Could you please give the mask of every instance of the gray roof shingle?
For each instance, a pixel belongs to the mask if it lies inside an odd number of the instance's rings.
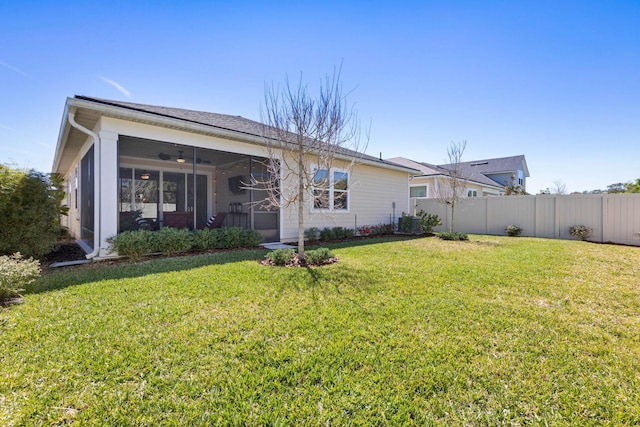
[[[236,132],[258,137],[264,137],[265,133],[268,129],[264,124],[239,116],[168,107],[126,102],[76,95],[75,98],[77,99],[126,109],[184,121]],[[342,147],[339,147],[336,151],[343,155],[381,164],[398,167],[407,167],[402,165]]]

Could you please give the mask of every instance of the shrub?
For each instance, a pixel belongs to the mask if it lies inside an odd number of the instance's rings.
[[[160,252],[165,255],[170,255],[191,250],[193,246],[193,233],[187,229],[179,229],[168,227],[164,227],[159,230],[154,232],[146,231],[150,234],[153,245],[153,252]]]
[[[25,286],[37,279],[40,274],[40,263],[32,258],[24,259],[20,253],[16,253],[10,256],[0,256],[0,300],[18,296]]]
[[[323,241],[332,240],[334,239],[333,229],[326,227],[321,230],[320,229],[319,239]]]
[[[335,239],[339,240],[352,238],[356,235],[355,234],[354,230],[344,227],[335,227],[332,229],[334,238]]]
[[[112,250],[123,256],[128,256],[133,259],[138,259],[147,254],[158,252],[168,255],[195,250],[201,251],[213,249],[224,249],[247,248],[258,246],[264,238],[257,230],[244,230],[238,227],[215,229],[206,229],[193,231],[164,227],[157,231],[145,230],[126,231],[106,239]]]
[[[294,258],[296,254],[295,249],[276,249],[266,254],[264,258],[271,262],[269,263],[279,266],[284,266],[291,262]]]
[[[135,260],[154,251],[156,245],[153,239],[152,232],[145,230],[134,230],[120,233],[118,235],[107,238],[111,251],[117,252],[121,256],[127,256]]]
[[[588,239],[591,235],[593,231],[593,229],[592,228],[584,225],[577,225],[569,227],[569,232],[572,236],[577,237],[583,241]]]
[[[333,253],[327,248],[317,248],[319,249],[309,250],[305,252],[306,263],[313,265],[323,265],[326,261],[331,260],[335,257]]]
[[[306,229],[304,233],[304,236],[307,241],[311,243],[317,242],[319,238],[319,234],[320,230],[319,229],[315,227],[311,227],[311,228]]]
[[[443,232],[437,233],[437,235],[440,239],[445,240],[460,241],[464,241],[468,240],[468,236],[466,233],[458,232],[454,232],[456,231],[452,232]]]
[[[520,235],[523,229],[515,225],[508,225],[505,229],[505,233],[509,236],[515,237]]]
[[[433,228],[434,227],[442,225],[442,222],[439,216],[434,214],[430,214],[421,210],[416,214],[419,218],[418,222],[418,226],[423,233],[431,233]]]
[[[32,170],[27,172],[11,168],[5,165],[0,165],[0,255],[8,255],[19,252],[26,256],[38,257],[50,252],[58,238],[60,229],[58,212],[62,212],[57,205],[61,190],[52,188],[51,183],[47,175]]]
[[[200,251],[204,251],[216,248],[218,244],[219,235],[218,230],[220,229],[212,229],[204,228],[206,229],[197,230],[193,232],[193,249]]]
[[[219,233],[218,248],[224,249],[225,248],[239,248],[243,246],[244,239],[243,236],[243,229],[239,227],[227,227],[223,228],[217,229]]]
[[[243,238],[241,247],[245,248],[249,248],[256,247],[263,241],[263,236],[257,230],[249,229],[247,230],[243,230]]]
[[[413,216],[409,215],[404,212],[403,212],[401,217],[399,220],[399,231],[405,233],[411,233],[413,230]]]

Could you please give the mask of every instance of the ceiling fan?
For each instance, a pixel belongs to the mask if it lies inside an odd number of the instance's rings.
[[[183,150],[178,150],[179,155],[172,155],[167,153],[161,152],[158,154],[158,158],[165,161],[171,160],[173,157],[179,163],[184,163],[188,160],[192,160],[192,157],[187,157],[183,155]],[[196,157],[196,163],[199,164],[203,163],[204,164],[211,164],[211,160],[204,160],[200,157]]]

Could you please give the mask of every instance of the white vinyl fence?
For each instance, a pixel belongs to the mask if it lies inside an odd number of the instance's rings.
[[[509,225],[515,225],[523,229],[522,236],[567,239],[576,239],[569,234],[569,227],[576,225],[586,225],[594,230],[589,240],[596,242],[607,242],[640,246],[640,194],[605,194],[581,195],[551,195],[462,198],[455,206],[454,223],[455,231],[476,234],[505,235],[505,228]],[[434,231],[448,230],[451,219],[450,207],[439,203],[434,199],[412,199],[413,209],[412,214],[420,210],[439,215],[444,223]]]

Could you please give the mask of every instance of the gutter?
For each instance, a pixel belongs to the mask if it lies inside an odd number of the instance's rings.
[[[68,112],[68,120],[71,126],[92,137],[94,145],[94,159],[98,158],[94,163],[94,177],[95,181],[94,186],[94,195],[96,194],[95,189],[100,187],[100,139],[98,135],[90,130],[82,126],[75,121],[75,108]],[[100,204],[100,197],[98,193],[98,197],[94,197],[94,247],[92,252],[86,255],[86,259],[92,259],[98,255],[100,248],[100,231],[101,227]]]

